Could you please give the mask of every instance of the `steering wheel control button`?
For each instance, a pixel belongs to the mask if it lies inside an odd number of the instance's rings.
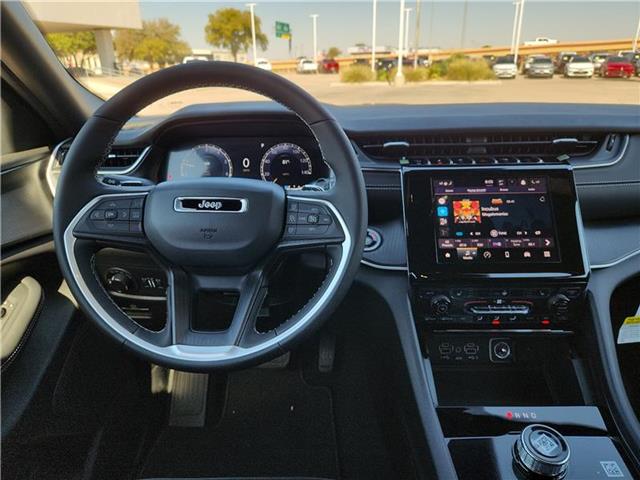
[[[570,448],[563,436],[557,431],[547,426],[540,424],[533,424],[528,426],[522,431],[513,448],[514,463],[527,478],[544,478],[561,479],[566,475],[570,456]]]
[[[299,208],[299,203],[294,201],[288,203],[287,211],[290,212],[298,212]]]
[[[131,199],[114,199],[110,200],[106,200],[100,203],[97,208],[102,209],[116,210],[120,208],[130,208],[131,203]]]
[[[90,220],[104,220],[105,218],[105,210],[93,210],[90,215]]]
[[[84,221],[79,223],[75,230],[76,233],[81,233],[99,235],[109,234],[120,235],[124,234],[128,236],[133,235],[140,236],[142,233],[142,208],[144,204],[144,196],[139,197],[117,198],[106,200],[101,202],[84,217]]]
[[[507,338],[496,338],[490,339],[489,346],[490,356],[490,360],[494,363],[510,363],[514,361],[514,356],[512,340]]]

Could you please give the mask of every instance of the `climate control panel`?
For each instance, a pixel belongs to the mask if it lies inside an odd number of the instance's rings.
[[[413,300],[416,320],[437,327],[492,328],[534,328],[543,329],[566,328],[577,315],[584,296],[585,285],[579,283],[512,288],[508,284],[491,288],[472,286],[465,286],[450,288],[444,288],[433,285],[414,285]]]

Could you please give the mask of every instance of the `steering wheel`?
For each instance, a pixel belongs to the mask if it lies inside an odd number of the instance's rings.
[[[340,126],[326,109],[304,90],[282,77],[254,67],[228,62],[196,62],[163,69],[136,81],[105,102],[83,126],[70,147],[59,178],[54,203],[53,231],[57,254],[64,277],[83,311],[106,333],[148,361],[173,368],[192,371],[244,367],[263,362],[286,352],[297,342],[319,327],[344,297],[359,266],[366,232],[367,211],[364,181],[353,148]],[[328,191],[287,190],[267,181],[233,178],[205,178],[134,187],[106,185],[95,176],[123,124],[149,104],[168,95],[193,88],[219,86],[249,90],[276,101],[297,114],[315,136],[325,160],[335,173],[335,185]],[[167,321],[161,331],[150,331],[129,318],[112,300],[100,281],[95,266],[95,253],[106,245],[147,251],[167,269]],[[267,291],[269,270],[283,253],[319,249],[326,253],[329,265],[324,281],[306,304],[288,320],[268,332],[257,331],[256,320]],[[198,292],[236,292],[239,298],[229,329],[207,333],[193,328],[196,312],[194,305]],[[115,212],[118,221],[105,220],[105,212]]]

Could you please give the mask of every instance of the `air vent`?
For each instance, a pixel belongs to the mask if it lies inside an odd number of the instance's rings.
[[[130,167],[140,158],[144,151],[144,147],[130,147],[126,148],[118,147],[114,147],[107,156],[101,168],[101,169],[118,170],[124,170]]]
[[[474,165],[521,163],[537,163],[556,162],[591,155],[597,151],[606,139],[604,134],[566,133],[557,134],[551,133],[507,133],[505,134],[403,135],[397,136],[385,135],[355,138],[355,141],[363,152],[376,159],[387,160],[409,164],[444,165]]]
[[[114,147],[109,153],[106,158],[100,169],[113,173],[127,170],[145,153],[145,147]],[[70,148],[71,142],[61,144],[55,153],[55,158],[58,165],[61,166]]]

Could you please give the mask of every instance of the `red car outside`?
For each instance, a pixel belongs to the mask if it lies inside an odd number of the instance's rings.
[[[615,77],[628,78],[634,75],[634,66],[628,58],[619,56],[610,57],[602,64],[601,71],[602,77]]]
[[[334,59],[324,59],[321,63],[321,72],[324,73],[339,73],[339,63]]]

